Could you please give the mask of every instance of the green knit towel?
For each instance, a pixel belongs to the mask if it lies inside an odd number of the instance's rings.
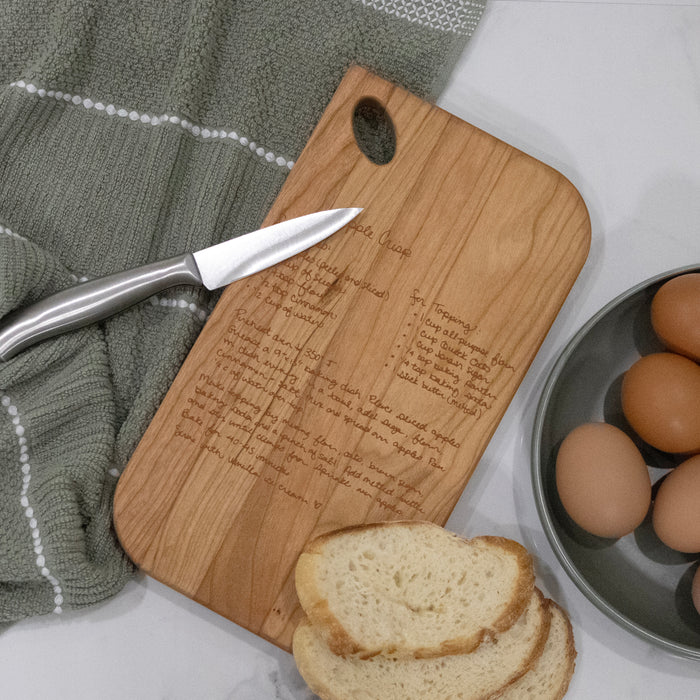
[[[435,99],[481,16],[485,0],[305,0],[175,0],[153,3],[136,0],[9,0],[0,5],[0,317],[76,282],[200,248],[258,228],[347,68],[355,62],[427,99]],[[118,543],[111,527],[112,496],[119,476],[217,299],[201,289],[181,286],[96,325],[45,341],[0,366],[0,622],[90,605],[118,592],[134,570]]]

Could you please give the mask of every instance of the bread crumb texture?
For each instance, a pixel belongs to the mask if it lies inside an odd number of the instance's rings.
[[[340,529],[311,540],[299,558],[296,571],[297,594],[306,615],[295,631],[292,648],[299,671],[311,689],[324,700],[460,699],[483,698],[562,698],[573,672],[575,652],[571,627],[565,612],[543,596],[535,586],[532,558],[525,548],[511,539],[488,536],[465,539],[429,522],[395,521]]]

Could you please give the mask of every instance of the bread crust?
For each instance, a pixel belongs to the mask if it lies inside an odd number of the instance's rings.
[[[577,652],[575,646],[575,641],[573,629],[569,616],[565,610],[553,600],[549,599],[546,601],[552,608],[556,608],[562,615],[565,621],[567,629],[567,647],[566,651],[567,661],[567,671],[566,676],[559,689],[559,694],[552,700],[562,700],[567,692],[572,678],[575,671]]]
[[[449,531],[429,521],[413,520],[397,520],[355,525],[339,528],[320,535],[308,542],[298,559],[295,571],[295,581],[298,598],[312,625],[321,631],[330,649],[339,656],[355,656],[366,659],[379,653],[403,655],[422,658],[471,653],[483,642],[510,628],[519,618],[527,607],[534,588],[535,578],[532,557],[524,547],[513,540],[503,537],[487,535],[467,539]],[[394,527],[409,528],[436,528],[468,546],[478,541],[485,542],[494,547],[499,547],[516,557],[518,568],[518,575],[513,594],[506,608],[490,625],[468,636],[444,640],[439,646],[410,649],[391,647],[368,649],[351,636],[332,611],[327,599],[317,585],[317,565],[323,556],[325,543],[339,535]]]
[[[521,666],[509,681],[486,696],[483,700],[494,700],[499,697],[509,688],[527,673],[534,668],[542,655],[550,632],[552,617],[551,610],[547,600],[539,589],[535,587],[535,594],[539,596],[541,602],[543,614],[543,622],[540,628],[538,638],[530,656]]]
[[[314,673],[314,665],[309,656],[297,650],[299,635],[303,632],[303,628],[311,626],[308,617],[303,617],[295,629],[292,642],[292,651],[297,668],[300,674],[311,690],[315,694],[322,700],[334,700],[333,690],[317,678],[317,674]]]
[[[334,686],[332,679],[336,676],[326,667],[325,673],[318,673],[318,659],[306,648],[302,648],[301,640],[304,636],[304,627],[313,629],[317,634],[319,631],[306,616],[300,622],[294,635],[293,644],[293,653],[299,671],[313,692],[323,700],[349,700],[349,688],[345,687],[341,690],[339,686]],[[537,636],[526,657],[520,660],[519,665],[509,669],[508,679],[501,685],[489,692],[478,696],[470,696],[474,700],[493,700],[535,666],[542,653],[549,634],[551,613],[548,603],[539,589],[535,588],[530,597],[538,597],[538,627]],[[337,657],[337,663],[362,663],[367,660],[359,657],[345,658]],[[387,656],[397,660],[402,659],[404,663],[420,663],[427,660],[398,657],[394,654],[387,654]],[[400,684],[403,677],[399,671],[397,677],[387,680]],[[362,697],[378,697],[370,691],[367,696],[362,691]],[[469,653],[460,656],[468,657]]]
[[[565,666],[560,684],[551,695],[546,695],[546,700],[562,700],[566,694],[575,670],[575,660],[577,655],[573,631],[569,616],[556,602],[550,599],[545,599],[544,602],[550,622],[540,653],[540,657],[544,651],[548,638],[555,614],[565,624],[565,646],[563,650],[565,659]],[[525,674],[522,674],[519,678],[514,679],[490,696],[487,700],[494,700],[505,697],[519,697],[508,692]],[[533,670],[539,661],[539,657],[535,657],[529,670]]]

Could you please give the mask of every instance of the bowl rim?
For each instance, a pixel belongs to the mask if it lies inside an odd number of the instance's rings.
[[[638,283],[615,297],[593,314],[569,340],[559,354],[548,375],[537,405],[532,434],[530,472],[536,508],[546,536],[559,562],[573,582],[589,601],[603,613],[626,630],[643,639],[680,657],[700,660],[700,648],[677,642],[648,629],[624,615],[602,598],[588,582],[569,557],[555,530],[553,518],[546,507],[546,501],[542,470],[539,458],[544,420],[551,398],[562,371],[573,352],[594,325],[614,308],[632,296],[654,285],[676,276],[693,272],[700,272],[700,264],[697,263],[663,272]]]

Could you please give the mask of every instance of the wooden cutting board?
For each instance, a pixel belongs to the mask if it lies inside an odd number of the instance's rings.
[[[228,286],[118,483],[114,509],[115,526],[124,548],[144,572],[287,650],[300,614],[292,576],[299,551],[310,537],[339,526],[389,519],[426,519],[444,525],[586,258],[590,239],[589,217],[580,195],[560,173],[476,128],[357,67],[345,77],[265,221],[265,225],[321,209],[351,206],[365,207],[357,219],[322,244],[275,267]],[[369,100],[387,112],[395,131],[396,151],[388,164],[376,165],[357,147],[352,119],[358,102]]]

